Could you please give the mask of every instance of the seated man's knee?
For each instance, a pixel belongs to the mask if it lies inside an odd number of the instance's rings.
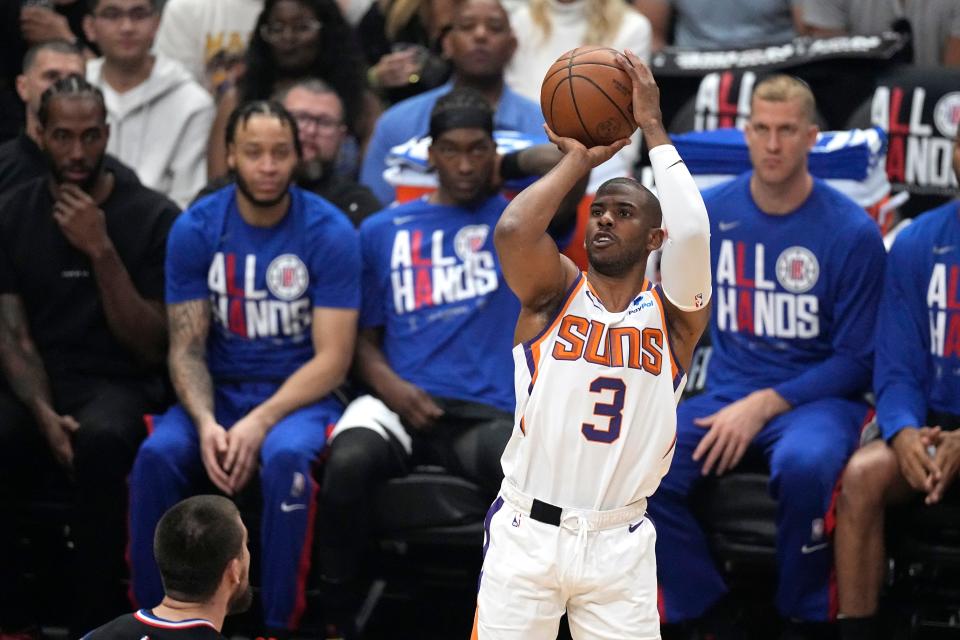
[[[895,483],[899,475],[899,469],[894,451],[882,441],[877,440],[858,450],[849,461],[843,473],[840,497],[838,504],[838,512],[855,509],[874,509],[884,507],[885,497],[891,485]]]
[[[359,427],[346,430],[337,435],[331,444],[324,466],[323,492],[336,494],[352,486],[366,486],[387,474],[386,463],[388,444],[379,433],[367,428]]]

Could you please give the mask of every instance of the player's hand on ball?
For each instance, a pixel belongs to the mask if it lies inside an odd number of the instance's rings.
[[[559,136],[552,131],[548,125],[544,125],[544,129],[549,140],[565,155],[583,156],[589,163],[591,168],[597,167],[605,162],[630,143],[630,138],[624,138],[616,141],[609,145],[601,146],[587,147],[577,140],[572,138]]]
[[[631,78],[633,86],[633,92],[632,103],[634,119],[641,129],[645,130],[652,126],[662,126],[662,117],[660,105],[660,92],[652,73],[648,66],[637,56],[629,48],[616,59]]]

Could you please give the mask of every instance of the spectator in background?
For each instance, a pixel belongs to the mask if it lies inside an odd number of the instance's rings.
[[[881,2],[874,0],[802,0],[803,20],[809,33],[818,37],[828,37],[840,35],[871,35],[892,30],[899,31],[903,21],[909,25],[914,64],[929,66],[960,66],[960,3],[955,0],[888,0]]]
[[[541,85],[548,69],[565,52],[578,46],[597,45],[609,47],[619,50],[630,49],[643,61],[649,61],[651,46],[651,23],[641,14],[621,0],[531,0],[510,15],[512,30],[525,35],[518,42],[518,47],[506,72],[507,84],[523,95],[539,103]]]
[[[297,627],[303,611],[316,488],[310,468],[326,444],[327,429],[339,418],[342,406],[330,393],[343,381],[352,358],[360,294],[360,259],[356,233],[345,216],[326,201],[290,185],[301,154],[295,121],[280,104],[256,100],[237,109],[228,122],[228,164],[236,171],[237,182],[197,202],[177,220],[170,235],[166,268],[171,377],[180,402],[154,421],[154,429],[139,451],[130,478],[131,497],[130,552],[134,593],[141,606],[152,606],[163,598],[162,584],[151,550],[152,530],[169,506],[210,484],[235,497],[258,474],[263,502],[261,544],[263,559],[260,580],[267,637],[281,638]]]
[[[387,103],[392,104],[440,85],[448,79],[450,71],[448,62],[441,57],[441,40],[452,19],[453,2],[449,0],[379,0],[373,3],[356,28],[370,68],[367,76],[369,85],[381,95]]]
[[[150,52],[160,19],[153,0],[94,0],[84,25],[90,37],[101,49],[103,56],[87,63],[87,78],[104,92],[111,131],[108,151],[136,171],[144,184],[168,196],[183,208],[206,183],[205,144],[214,114],[213,100],[180,64]]]
[[[837,508],[835,547],[841,640],[882,638],[878,607],[879,594],[886,574],[885,535],[885,510],[888,505],[901,504],[922,494],[927,505],[939,503],[955,482],[960,468],[960,312],[953,303],[960,298],[960,200],[955,200],[920,216],[897,236],[888,258],[884,289],[878,313],[874,385],[877,401],[878,436],[855,452],[844,473]],[[960,179],[960,126],[953,146],[953,170]]]
[[[71,524],[76,547],[75,563],[63,577],[73,587],[72,637],[76,637],[126,609],[121,583],[126,525],[126,478],[145,430],[142,415],[162,408],[167,397],[162,365],[167,340],[162,301],[166,236],[179,209],[165,197],[144,187],[130,170],[104,159],[109,131],[102,94],[80,76],[68,76],[43,93],[38,115],[41,146],[50,166],[48,174],[21,185],[7,196],[0,214],[0,359],[9,387],[0,392],[0,490],[7,492],[0,505],[8,509],[13,497],[31,496],[59,466],[74,482],[76,493],[75,519]],[[28,609],[13,576],[0,576],[0,619],[11,620]],[[0,534],[9,534],[10,514],[0,514]],[[0,571],[13,571],[14,557],[0,557]],[[14,553],[17,545],[0,543],[0,554]]]
[[[702,477],[727,473],[747,456],[765,459],[771,471],[771,493],[777,501],[778,587],[774,603],[787,624],[784,638],[823,638],[830,613],[831,549],[825,521],[837,479],[854,448],[867,407],[862,397],[868,388],[873,354],[874,322],[880,295],[885,253],[877,226],[858,204],[809,174],[806,160],[817,136],[814,97],[805,83],[789,76],[774,75],[758,83],[753,92],[746,139],[753,170],[703,194],[711,219],[711,248],[714,285],[711,330],[712,354],[705,393],[679,404],[676,450],[671,467],[647,509],[658,528],[657,550],[659,582],[666,621],[682,622],[706,616],[708,624],[723,615],[726,587],[712,559],[705,534],[691,512],[689,497]]]
[[[47,169],[47,163],[39,147],[40,137],[37,115],[42,94],[57,81],[70,75],[84,75],[85,61],[77,45],[60,40],[53,40],[32,47],[25,55],[23,73],[16,77],[16,90],[25,107],[26,122],[24,129],[17,138],[0,145],[0,197],[14,186],[45,173]]]
[[[208,171],[211,178],[222,177],[227,171],[224,141],[225,125],[231,112],[239,105],[251,100],[269,99],[278,90],[301,79],[316,77],[325,81],[335,89],[344,103],[348,132],[362,145],[368,136],[379,109],[376,98],[366,91],[362,52],[351,27],[347,24],[334,0],[266,0],[246,54],[246,71],[236,87],[225,94],[218,107],[217,117],[210,135],[208,151]]]
[[[249,581],[250,555],[248,548],[248,532],[235,505],[223,496],[201,495],[185,499],[169,509],[159,521],[154,536],[153,551],[164,586],[164,599],[153,609],[142,609],[132,614],[126,614],[91,632],[82,640],[130,640],[138,637],[159,640],[226,640],[220,633],[226,615],[245,612],[252,602],[252,592]]]
[[[749,2],[738,0],[633,0],[634,6],[649,19],[653,29],[653,50],[657,51],[669,44],[679,48],[700,50],[735,49],[782,43],[801,33],[803,24],[800,5],[803,0],[753,0]]]
[[[344,212],[356,226],[380,208],[380,203],[369,189],[349,178],[337,174],[334,169],[347,129],[344,123],[344,110],[342,100],[330,86],[317,78],[298,82],[279,94],[277,98],[296,120],[303,157],[298,172],[298,185],[324,197]]]
[[[255,24],[264,4],[263,0],[168,0],[164,6],[156,39],[156,52],[183,65],[197,82],[206,88],[217,101],[234,84],[243,73],[243,59]]]
[[[520,132],[539,137],[543,135],[543,116],[539,105],[513,91],[504,81],[504,71],[515,51],[517,42],[504,9],[497,0],[464,0],[456,6],[451,30],[443,40],[444,54],[450,59],[454,74],[447,84],[394,105],[380,117],[365,153],[360,179],[363,184],[369,186],[382,203],[388,204],[395,199],[394,189],[383,177],[386,156],[394,146],[422,137],[428,133],[431,110],[438,99],[455,88],[471,88],[479,91],[494,109],[494,129]]]
[[[504,281],[493,245],[493,230],[508,201],[495,190],[497,154],[493,137],[493,112],[488,100],[475,90],[460,87],[438,98],[429,118],[430,158],[438,173],[439,187],[430,196],[382,211],[364,221],[360,232],[363,257],[363,302],[354,372],[371,393],[352,401],[336,427],[323,475],[318,532],[325,606],[332,623],[348,636],[364,589],[362,559],[371,540],[371,511],[377,486],[390,477],[404,475],[412,462],[441,465],[480,484],[493,499],[503,475],[499,460],[513,427],[514,392],[512,376],[503,374],[512,367],[512,332],[503,330],[518,317],[519,303]],[[517,162],[542,175],[560,159],[552,144],[522,150]],[[426,267],[415,256],[430,256]]]
[[[15,90],[15,78],[20,74],[25,53],[31,47],[48,41],[59,40],[74,43],[89,57],[95,56],[83,30],[83,20],[88,11],[87,0],[0,0],[0,142],[15,137],[24,123],[22,107]]]
[[[380,203],[368,188],[347,177],[337,174],[335,166],[346,131],[342,101],[331,87],[320,79],[309,79],[301,81],[279,92],[275,97],[291,114],[297,122],[299,139],[303,154],[296,173],[297,186],[324,197],[346,214],[357,227],[367,216],[381,208]],[[232,170],[226,175],[211,182],[196,199],[208,195],[237,180]]]

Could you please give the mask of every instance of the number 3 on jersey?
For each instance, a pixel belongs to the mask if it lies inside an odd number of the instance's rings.
[[[581,430],[584,436],[588,441],[606,443],[612,443],[619,437],[622,424],[622,413],[625,401],[625,384],[621,378],[598,377],[590,385],[589,389],[591,393],[601,394],[606,391],[614,391],[612,402],[597,402],[594,406],[594,415],[609,418],[609,423],[606,429],[599,429],[594,425],[586,422],[582,424]]]

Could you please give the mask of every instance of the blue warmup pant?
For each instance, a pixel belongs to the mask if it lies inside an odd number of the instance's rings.
[[[823,525],[836,483],[858,440],[860,427],[869,407],[863,403],[833,397],[805,404],[771,420],[755,438],[750,448],[763,454],[770,467],[770,493],[777,501],[777,551],[779,572],[776,605],[782,616],[807,621],[828,621],[832,612],[831,577],[834,555]],[[699,617],[728,590],[712,559],[705,534],[689,508],[688,498],[701,476],[701,463],[692,459],[693,452],[708,430],[695,425],[692,419],[710,415],[739,398],[708,392],[679,404],[676,451],[669,471],[647,507],[658,531],[656,548],[661,607],[666,622],[681,622]]]
[[[261,536],[261,581],[265,624],[270,628],[296,629],[305,606],[304,588],[309,566],[318,487],[312,476],[312,465],[325,446],[327,433],[342,412],[342,406],[330,397],[291,413],[274,426],[263,441],[260,453],[260,476],[263,505]],[[162,584],[153,556],[153,538],[157,523],[168,508],[209,484],[201,459],[197,430],[180,404],[154,419],[153,430],[138,452],[130,478],[130,550],[132,589],[138,606],[153,607],[163,598]],[[261,383],[219,384],[215,391],[215,418],[227,429],[275,392],[277,385]]]

